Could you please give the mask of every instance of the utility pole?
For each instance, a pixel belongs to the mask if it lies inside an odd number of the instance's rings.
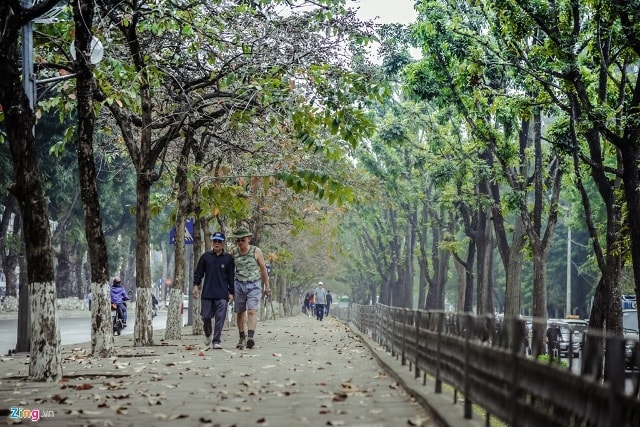
[[[29,104],[33,112],[35,110],[36,96],[36,84],[33,66],[33,21],[30,21],[22,27],[22,66],[23,86],[26,94],[29,100]],[[33,0],[23,0],[22,3],[23,7],[30,8],[33,6]]]
[[[566,312],[565,317],[572,314],[571,307],[571,270],[572,264],[571,260],[572,244],[572,239],[571,228],[568,224],[567,239],[567,256],[566,279]]]

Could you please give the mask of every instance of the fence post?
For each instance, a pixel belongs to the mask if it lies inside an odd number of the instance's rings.
[[[436,374],[435,389],[435,393],[442,393],[442,381],[440,377],[441,363],[441,340],[442,332],[444,321],[444,313],[440,312],[434,314],[438,315],[437,320],[437,343],[436,366]],[[431,317],[431,314],[428,315]]]
[[[414,372],[415,378],[418,378],[420,374],[420,370],[418,361],[419,357],[419,346],[420,328],[421,314],[421,310],[417,310],[416,315],[414,320],[415,322],[415,370]]]
[[[608,377],[609,387],[608,424],[609,427],[621,426],[623,423],[620,415],[623,409],[621,403],[621,398],[624,394],[625,386],[625,373],[624,348],[625,342],[623,338],[616,336],[607,337],[607,342],[606,346],[607,350],[605,361],[606,367],[605,371]]]
[[[464,406],[464,418],[468,419],[472,419],[472,403],[469,397],[470,395],[470,378],[469,380],[470,370],[469,364],[470,360],[470,340],[472,329],[472,320],[471,315],[467,313],[464,317],[465,346],[464,353],[464,378],[463,382]]]
[[[406,336],[407,322],[408,310],[407,308],[403,308],[403,324],[401,352],[401,365],[404,366],[406,365]]]

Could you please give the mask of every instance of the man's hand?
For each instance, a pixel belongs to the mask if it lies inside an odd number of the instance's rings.
[[[193,298],[197,299],[199,296],[200,290],[198,285],[194,285],[192,290],[192,294]]]

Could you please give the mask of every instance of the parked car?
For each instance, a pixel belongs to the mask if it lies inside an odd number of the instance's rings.
[[[639,342],[640,336],[640,329],[638,323],[637,309],[624,309],[622,318],[623,330],[625,341],[625,356],[626,368],[629,369],[637,368],[640,364],[640,346]]]
[[[183,303],[183,309],[188,309],[189,307],[189,296],[185,294],[183,294],[183,300],[182,305]]]
[[[574,332],[574,338],[578,341],[580,345],[580,349],[582,349],[583,336],[586,332],[588,328],[588,321],[580,319],[565,319],[564,321],[570,325]]]

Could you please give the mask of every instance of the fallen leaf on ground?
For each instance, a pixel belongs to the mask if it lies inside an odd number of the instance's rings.
[[[75,386],[75,390],[87,390],[93,388],[93,385],[89,383],[82,383],[84,384],[79,384]]]
[[[334,401],[344,401],[346,400],[348,396],[347,393],[341,392],[337,392],[339,393],[335,393],[332,399]]]

